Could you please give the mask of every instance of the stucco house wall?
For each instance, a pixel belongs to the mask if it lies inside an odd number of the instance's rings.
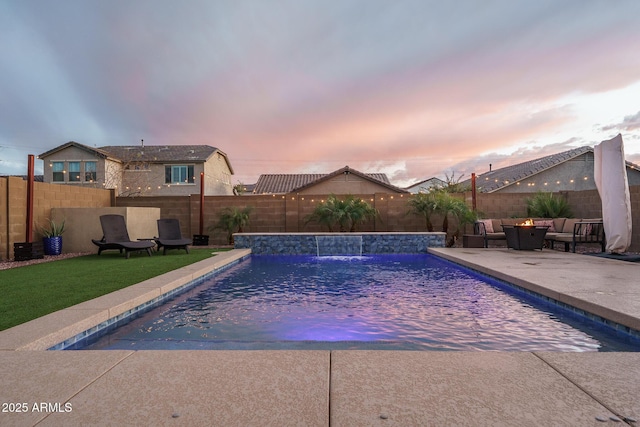
[[[78,185],[95,187],[97,184],[102,185],[105,181],[105,159],[93,153],[78,147],[68,147],[67,149],[56,152],[42,159],[44,163],[43,174],[43,181],[48,183]],[[85,174],[87,162],[95,162],[97,168],[96,173],[98,179],[95,181],[89,181],[85,180]],[[63,181],[54,181],[53,176],[53,170],[52,166],[54,162],[64,162],[64,168]],[[80,170],[77,176],[78,181],[74,181],[70,179],[69,164],[72,162],[80,162]],[[110,168],[115,168],[119,167],[118,163],[110,160]]]
[[[225,159],[220,153],[214,153],[204,165],[205,191],[205,195],[233,195],[232,172],[229,168]],[[197,175],[197,179],[199,179],[199,172]]]

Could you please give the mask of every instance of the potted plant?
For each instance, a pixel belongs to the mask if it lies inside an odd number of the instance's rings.
[[[48,227],[39,227],[40,231],[43,236],[43,246],[45,255],[60,255],[62,251],[62,235],[65,230],[65,220],[58,224],[51,219],[49,219]]]

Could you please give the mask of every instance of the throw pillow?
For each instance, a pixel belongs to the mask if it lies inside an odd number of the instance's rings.
[[[551,219],[547,220],[534,220],[534,225],[537,226],[547,226],[549,227],[547,231],[548,232],[556,232],[554,221]]]
[[[486,234],[487,233],[494,233],[493,224],[491,219],[486,219],[484,220],[480,220],[484,225]]]

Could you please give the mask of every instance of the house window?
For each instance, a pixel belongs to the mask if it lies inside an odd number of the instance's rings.
[[[85,162],[85,181],[89,182],[93,182],[97,181],[97,164],[98,163],[90,161],[92,162]]]
[[[165,184],[175,184],[194,183],[194,165],[165,165]]]
[[[53,182],[64,182],[64,162],[52,162],[52,170],[53,174],[52,179]]]
[[[79,182],[80,180],[80,162],[69,162],[69,182]]]

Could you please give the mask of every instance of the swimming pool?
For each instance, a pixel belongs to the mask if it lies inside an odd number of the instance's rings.
[[[93,349],[376,349],[402,350],[591,351],[638,351],[637,341],[572,313],[526,295],[512,291],[508,285],[486,278],[432,255],[414,254],[410,255],[373,255],[361,257],[253,256],[182,295],[120,328],[86,348]]]

